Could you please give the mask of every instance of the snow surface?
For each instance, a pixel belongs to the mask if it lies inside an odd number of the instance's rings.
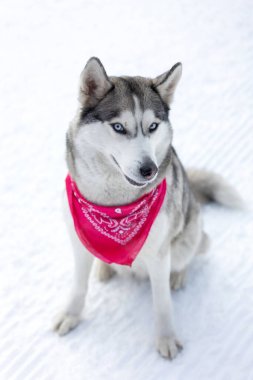
[[[252,240],[253,224],[252,211],[233,211],[209,205],[204,211],[206,229],[214,241],[208,255],[197,259],[191,268],[186,289],[173,293],[177,331],[184,344],[184,351],[172,362],[160,358],[153,346],[154,332],[150,284],[136,279],[115,277],[108,284],[101,284],[92,276],[83,323],[67,337],[60,338],[50,330],[52,318],[65,302],[72,279],[72,253],[61,212],[61,196],[66,169],[64,158],[65,131],[76,107],[77,86],[79,74],[87,59],[94,55],[100,57],[109,74],[155,76],[167,70],[177,61],[183,61],[184,72],[176,97],[171,116],[175,134],[174,144],[185,166],[206,167],[220,173],[236,187],[248,204],[252,206],[253,160],[252,150],[253,142],[253,2],[249,0],[196,1],[142,0],[137,1],[97,0],[53,0],[35,1],[1,0],[0,5],[1,85],[0,139],[1,171],[1,260],[0,272],[1,318],[0,341],[0,380],[87,380],[131,380],[184,379],[253,380],[253,263]]]

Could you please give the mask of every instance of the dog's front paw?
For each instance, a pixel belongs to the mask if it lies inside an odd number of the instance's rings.
[[[161,356],[165,358],[173,359],[177,356],[178,352],[182,350],[183,347],[181,343],[175,337],[171,337],[164,336],[157,338],[157,344],[156,342],[157,349]]]
[[[80,318],[77,316],[69,314],[65,312],[65,313],[58,314],[55,318],[54,322],[53,323],[53,330],[57,332],[60,336],[62,336],[66,334],[73,329],[79,324]]]

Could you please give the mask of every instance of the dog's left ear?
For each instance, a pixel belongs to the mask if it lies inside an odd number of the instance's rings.
[[[109,79],[103,66],[100,60],[95,57],[90,58],[82,72],[80,78],[80,84],[79,99],[80,103],[86,107],[94,107],[106,94],[106,93],[112,89],[113,85]]]
[[[175,90],[178,83],[181,77],[182,73],[182,64],[180,63],[176,63],[170,70],[159,76],[154,79],[153,78],[153,83],[156,89],[159,93],[164,102],[169,105],[172,102]]]

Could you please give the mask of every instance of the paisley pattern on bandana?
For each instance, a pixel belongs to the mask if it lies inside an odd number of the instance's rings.
[[[69,204],[75,227],[78,237],[87,249],[94,255],[100,259],[108,263],[115,263],[125,265],[131,265],[134,260],[141,249],[164,200],[166,192],[166,180],[163,180],[156,188],[133,203],[121,206],[109,207],[96,205],[85,199],[78,189],[76,184],[68,174],[66,181],[66,187]]]

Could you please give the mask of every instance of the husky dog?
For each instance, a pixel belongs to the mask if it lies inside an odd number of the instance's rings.
[[[171,289],[180,289],[184,284],[187,269],[194,256],[205,251],[208,245],[208,238],[203,229],[199,204],[211,199],[232,206],[240,202],[232,189],[218,176],[204,171],[194,171],[186,173],[172,145],[172,130],[169,118],[170,105],[182,72],[182,63],[177,63],[167,72],[153,79],[138,77],[108,77],[100,60],[91,57],[80,76],[79,107],[68,131],[66,140],[67,150],[66,156],[69,173],[76,183],[81,194],[87,199],[97,205],[118,206],[131,203],[148,193],[166,178],[167,188],[164,201],[141,250],[130,268],[134,273],[143,277],[149,276],[151,283],[156,331],[156,348],[163,357],[174,358],[182,346],[176,335],[173,324]],[[60,335],[66,334],[78,324],[85,300],[89,276],[94,258],[77,237],[68,205],[65,198],[65,208],[68,226],[73,246],[75,259],[75,281],[70,299],[63,313],[56,319],[54,327]],[[114,264],[109,265],[101,261],[98,274],[101,280],[108,280],[115,271],[120,272],[129,268]]]

